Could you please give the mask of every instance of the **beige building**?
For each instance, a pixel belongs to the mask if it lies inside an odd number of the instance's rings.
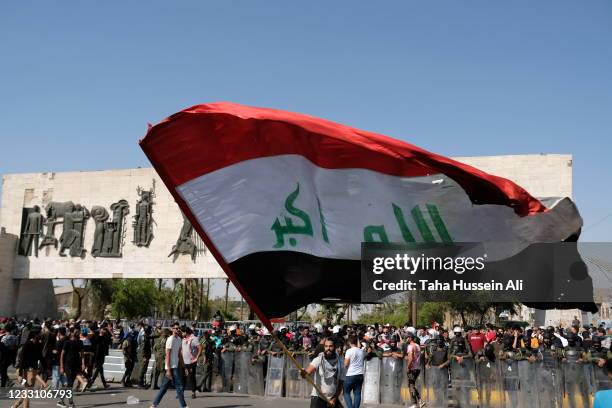
[[[90,278],[225,278],[224,273],[209,252],[198,242],[200,250],[194,260],[188,255],[169,256],[181,233],[183,218],[173,198],[152,168],[77,172],[9,174],[3,176],[2,201],[0,224],[5,230],[0,238],[0,316],[17,313],[24,314],[51,315],[56,310],[51,279]],[[124,199],[129,213],[124,217],[119,257],[92,257],[96,228],[92,213],[83,223],[82,246],[84,250],[81,256],[60,256],[58,249],[51,245],[43,247],[37,256],[16,255],[24,220],[24,208],[41,207],[43,215],[50,204],[69,202],[82,205],[91,213],[94,206],[103,207],[112,215],[112,205]],[[491,173],[513,180],[537,197],[572,196],[572,155],[542,154],[475,157],[460,157],[456,159]],[[148,247],[138,246],[132,242],[135,209],[142,190],[153,191],[153,238]],[[63,224],[58,222],[54,231],[56,239],[61,236]],[[27,296],[36,294],[36,300]]]

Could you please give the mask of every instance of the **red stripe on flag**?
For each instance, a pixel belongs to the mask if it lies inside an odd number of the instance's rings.
[[[140,145],[159,172],[162,168],[170,190],[197,177],[246,160],[279,155],[294,154],[303,156],[321,168],[362,168],[394,176],[413,177],[442,173],[457,181],[475,204],[498,204],[512,207],[517,214],[523,216],[546,211],[546,207],[522,188],[509,180],[483,172],[473,167],[430,152],[405,142],[310,116],[277,110],[242,106],[230,103],[214,103],[191,107],[173,115],[150,129]]]

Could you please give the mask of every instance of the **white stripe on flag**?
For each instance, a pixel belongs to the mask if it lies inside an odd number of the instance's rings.
[[[283,155],[249,160],[212,172],[183,184],[177,189],[209,237],[228,263],[255,252],[282,250],[298,251],[321,257],[360,260],[361,243],[365,235],[377,241],[387,238],[389,242],[408,242],[411,236],[417,243],[432,240],[442,242],[450,238],[455,242],[508,242],[504,253],[488,253],[490,261],[514,254],[530,243],[560,241],[574,233],[582,226],[580,217],[571,200],[564,199],[548,212],[522,217],[517,216],[511,207],[499,205],[474,205],[459,185],[445,175],[437,174],[425,177],[401,178],[363,169],[323,169],[299,155]]]

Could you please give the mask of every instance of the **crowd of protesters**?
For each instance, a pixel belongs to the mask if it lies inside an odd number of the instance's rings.
[[[573,325],[566,328],[544,327],[523,329],[519,327],[497,328],[490,325],[483,327],[446,330],[438,326],[414,328],[409,326],[395,327],[387,324],[330,326],[306,325],[279,326],[274,336],[261,324],[239,325],[225,325],[220,313],[216,313],[212,328],[202,329],[197,324],[185,325],[175,323],[168,327],[144,321],[132,324],[121,321],[61,321],[55,320],[22,322],[12,319],[0,320],[0,376],[2,388],[9,384],[8,368],[15,367],[17,380],[12,386],[76,389],[83,391],[101,389],[93,385],[99,378],[103,389],[109,387],[104,374],[104,362],[111,348],[121,349],[124,357],[125,371],[120,384],[125,387],[136,386],[158,390],[151,407],[156,408],[170,387],[174,386],[181,407],[187,407],[184,392],[185,385],[191,389],[191,397],[196,398],[197,392],[210,392],[214,373],[218,372],[221,353],[244,351],[252,352],[253,363],[265,363],[268,356],[276,356],[288,352],[307,354],[309,363],[301,372],[302,376],[312,376],[320,391],[312,390],[311,407],[338,406],[341,393],[348,408],[359,408],[365,363],[373,357],[389,357],[404,360],[413,407],[424,406],[415,383],[425,366],[448,367],[453,360],[469,358],[482,362],[507,359],[541,361],[543,352],[553,353],[560,362],[577,355],[578,362],[610,368],[612,331],[601,327]],[[56,404],[60,407],[75,407],[71,393],[67,403],[62,399]],[[149,361],[154,357],[155,362],[149,383],[146,375]],[[16,406],[29,403],[25,400],[17,402]],[[202,375],[195,377],[199,367]]]

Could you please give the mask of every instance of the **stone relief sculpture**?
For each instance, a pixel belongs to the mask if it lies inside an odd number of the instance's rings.
[[[27,217],[25,222],[25,226],[22,232],[19,245],[19,255],[31,256],[33,247],[35,256],[38,257],[39,244],[39,240],[43,233],[44,218],[40,211],[40,207],[36,205],[31,209],[23,209],[28,211]]]
[[[75,206],[72,201],[64,202],[56,202],[52,201],[45,207],[47,218],[44,224],[47,227],[45,236],[39,246],[41,248],[52,244],[56,249],[58,245],[58,240],[55,236],[55,225],[63,223],[64,214],[74,211]]]
[[[132,224],[133,228],[133,243],[139,247],[149,247],[150,243],[154,236],[153,233],[153,226],[154,220],[152,216],[153,210],[153,204],[154,190],[155,186],[153,180],[153,187],[148,191],[138,187],[137,192],[140,198],[137,202],[135,211],[134,220]]]
[[[129,205],[127,201],[122,199],[110,206],[113,218],[109,220],[110,216],[106,209],[100,206],[96,206],[92,207],[91,215],[95,223],[94,240],[91,252],[92,256],[97,257],[122,257],[123,240],[125,235],[125,218],[129,212]]]
[[[71,257],[83,257],[86,251],[83,246],[84,240],[84,234],[86,223],[90,216],[89,210],[80,204],[76,204],[73,211],[65,212],[64,216],[63,229],[62,234],[59,239],[60,246],[59,251],[59,256],[67,256],[63,251],[68,250]]]
[[[193,261],[195,262],[198,253],[205,253],[205,247],[200,238],[194,230],[193,227],[185,215],[183,213],[183,225],[176,243],[173,247],[168,257],[173,256],[173,263],[182,254],[190,255]]]

